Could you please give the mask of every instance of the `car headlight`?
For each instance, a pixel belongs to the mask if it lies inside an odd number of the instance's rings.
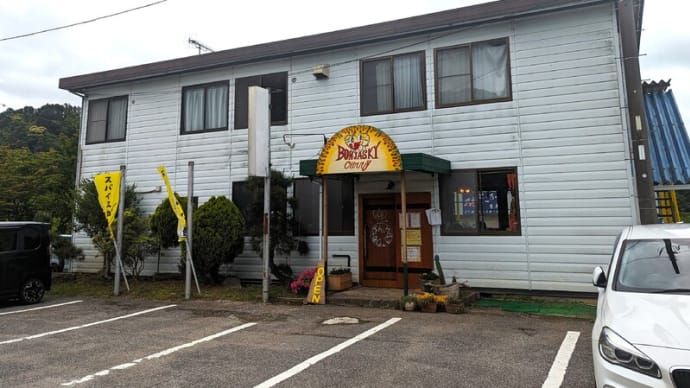
[[[608,327],[604,327],[599,338],[599,351],[603,358],[612,363],[644,374],[656,378],[661,378],[661,373],[658,367],[654,361],[620,336]]]

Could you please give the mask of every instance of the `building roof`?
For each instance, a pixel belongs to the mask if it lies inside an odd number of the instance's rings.
[[[649,132],[649,143],[653,180],[655,186],[674,185],[685,185],[690,184],[690,140],[671,89],[669,88],[670,81],[663,81],[658,82],[654,81],[650,83],[644,82],[643,87],[645,111]]]
[[[236,65],[282,58],[296,55],[300,55],[406,37],[418,34],[438,32],[446,30],[550,12],[608,2],[614,0],[502,0],[364,26],[273,42],[231,49],[200,55],[180,58],[82,75],[63,78],[59,81],[59,88],[76,92],[83,92],[89,88],[183,73],[211,69],[224,66]],[[644,0],[634,0],[638,10],[636,17],[640,26]]]

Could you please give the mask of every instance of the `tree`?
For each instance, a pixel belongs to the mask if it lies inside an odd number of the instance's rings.
[[[76,198],[75,216],[78,222],[77,230],[84,231],[90,238],[103,257],[103,276],[108,277],[112,261],[115,255],[113,243],[103,211],[98,201],[98,194],[94,180],[84,179],[81,183],[81,189]],[[136,217],[141,217],[138,209],[140,200],[135,193],[135,184],[126,186],[125,199],[125,219],[123,220],[125,227],[130,229],[124,231],[123,238],[123,262],[125,262],[129,251],[138,252],[145,250],[145,248],[138,247],[137,244],[148,244],[148,241],[138,239],[148,227],[148,223],[145,228],[141,227],[140,222]],[[113,222],[113,232],[115,232],[116,218]]]
[[[237,206],[225,196],[213,196],[193,213],[192,255],[197,273],[207,283],[216,283],[220,281],[219,272],[220,265],[224,263],[232,263],[235,257],[243,251],[244,237],[243,239],[244,220]]]
[[[57,227],[59,233],[71,234],[73,217],[75,176],[78,146],[79,108],[68,105],[48,104],[38,109],[28,107],[18,110],[8,109],[0,114],[0,220],[32,220],[50,222]]]
[[[179,246],[179,238],[177,231],[178,219],[173,211],[168,198],[166,196],[156,208],[154,212],[149,218],[149,224],[152,235],[155,239],[156,248],[155,253],[157,252],[159,263],[162,249],[165,249]],[[177,193],[173,193],[185,212],[187,208],[187,197],[180,197]]]
[[[288,265],[276,265],[274,259],[276,254],[287,255],[296,250],[303,255],[309,252],[306,243],[294,237],[293,232],[297,224],[293,214],[288,212],[288,204],[292,209],[296,209],[298,205],[296,199],[288,197],[288,189],[292,184],[292,179],[285,176],[279,171],[271,170],[271,188],[270,193],[271,197],[269,258],[269,267],[272,274],[286,286],[292,279],[292,271]],[[247,233],[251,238],[252,247],[258,253],[263,252],[263,225],[262,221],[264,210],[264,179],[259,177],[249,177],[247,188],[251,195],[251,199],[248,208],[248,219],[250,216],[253,222],[248,223]]]

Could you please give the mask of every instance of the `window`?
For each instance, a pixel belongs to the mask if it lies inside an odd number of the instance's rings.
[[[360,74],[361,96],[361,115],[369,115],[419,110],[426,110],[425,79],[425,73],[424,52],[417,52],[370,60],[362,61]]]
[[[228,117],[228,82],[220,82],[211,84],[184,87],[182,93],[182,120],[181,133],[187,133],[216,130],[223,130],[227,129]]]
[[[294,213],[296,224],[296,229],[293,233],[297,236],[314,236],[319,235],[319,230],[320,220],[319,222],[320,187],[319,183],[310,179],[303,178],[294,180],[294,197],[296,200],[296,206]]]
[[[287,124],[287,72],[276,73],[240,78],[235,79],[235,129],[244,129],[248,128],[248,90],[249,86],[257,86],[270,89],[270,105],[271,125],[282,125]]]
[[[0,230],[0,252],[16,251],[17,247],[17,230],[2,229],[4,230]]]
[[[507,101],[511,99],[511,85],[509,61],[508,38],[494,40],[440,49],[435,50],[436,79],[435,77],[436,104],[438,108],[486,102]]]
[[[246,229],[249,230],[251,226],[261,222],[260,218],[255,220],[254,216],[250,216],[249,208],[252,201],[252,194],[249,190],[247,181],[232,182],[232,201],[238,208],[244,217]]]
[[[90,100],[88,106],[88,114],[86,138],[86,144],[100,143],[125,140],[128,96],[120,96],[111,98],[95,100]]]
[[[343,176],[337,179],[331,178],[327,179],[328,191],[328,235],[354,235],[354,181],[352,177]],[[295,211],[295,217],[298,225],[294,235],[304,236],[318,235],[320,222],[319,218],[320,192],[320,183],[307,179],[295,179],[294,195],[297,201],[297,207]]]
[[[441,175],[439,179],[442,216],[442,235],[481,234],[520,234],[519,202],[517,196],[518,191],[516,168],[506,168],[491,170],[454,170],[449,174]]]

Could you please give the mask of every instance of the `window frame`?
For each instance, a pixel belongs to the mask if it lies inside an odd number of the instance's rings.
[[[241,130],[248,129],[248,114],[246,126],[243,122],[238,122],[239,115],[237,113],[240,106],[248,106],[248,90],[249,86],[259,86],[263,88],[266,88],[264,81],[265,78],[283,76],[284,78],[283,93],[280,94],[284,97],[284,120],[275,120],[271,119],[270,125],[288,125],[288,115],[289,111],[288,106],[288,71],[284,71],[280,72],[267,73],[235,78],[234,89],[234,107],[233,130]],[[247,89],[246,93],[239,93],[238,81],[244,81],[245,80],[250,80],[247,85]],[[275,101],[279,98],[277,93],[271,93],[270,98],[270,106],[277,105],[278,101]],[[258,85],[254,85],[251,79],[258,78]],[[246,101],[242,102],[241,99],[246,97]]]
[[[474,105],[483,104],[512,101],[512,78],[511,67],[510,44],[509,37],[498,38],[461,44],[452,46],[440,47],[434,49],[434,81],[435,107],[439,109],[453,107]],[[497,43],[498,42],[504,42],[506,49],[506,75],[507,79],[506,92],[507,96],[490,99],[474,99],[474,86],[473,79],[474,77],[472,61],[472,50],[474,46],[485,44]],[[441,104],[441,91],[439,85],[439,52],[446,50],[456,50],[454,49],[467,48],[469,53],[469,61],[470,71],[469,75],[470,83],[469,87],[470,91],[470,100],[465,102],[451,103]]]
[[[216,81],[208,83],[189,85],[182,87],[181,94],[181,109],[180,134],[185,135],[212,132],[228,130],[229,126],[229,103],[230,97],[229,80],[223,80],[221,81]],[[224,111],[226,124],[225,127],[207,128],[207,115],[206,108],[209,88],[216,86],[224,86],[226,89],[226,96],[227,96]],[[202,106],[203,116],[203,122],[204,128],[199,130],[186,130],[185,127],[186,112],[185,107],[185,93],[190,90],[198,89],[203,88],[204,92],[203,107]]]
[[[426,111],[428,106],[427,99],[426,53],[425,50],[416,51],[361,60],[359,68],[360,116],[365,117],[386,114],[420,111]],[[421,58],[421,67],[422,95],[421,97],[422,105],[418,107],[398,109],[396,109],[395,97],[394,70],[394,58],[408,55],[419,55]],[[388,61],[391,70],[390,73],[390,80],[392,99],[391,110],[366,113],[363,110],[365,98],[364,71],[365,64],[373,62]]]
[[[90,100],[88,102],[88,107],[85,137],[85,144],[89,145],[92,144],[98,144],[116,142],[126,141],[127,129],[127,124],[129,100],[129,95],[119,95],[110,97]],[[104,140],[89,141],[89,133],[92,128],[90,124],[92,123],[91,118],[91,108],[93,103],[98,103],[107,101],[105,120]],[[125,112],[124,129],[122,138],[110,138],[111,130],[109,127],[110,110],[111,102],[115,100],[125,100]]]
[[[460,174],[467,173],[473,174],[475,191],[475,213],[474,217],[476,226],[474,230],[460,231],[448,230],[448,225],[443,221],[440,232],[442,236],[478,236],[482,235],[503,236],[522,236],[521,211],[520,207],[518,174],[517,167],[512,166],[510,167],[504,167],[481,169],[452,169],[449,174],[442,174],[446,176],[456,173]],[[513,197],[516,205],[516,217],[518,224],[517,230],[506,230],[486,229],[481,227],[480,222],[480,213],[484,216],[481,205],[481,198],[480,193],[483,187],[481,183],[481,176],[494,173],[515,174],[515,185]],[[443,200],[443,192],[444,188],[441,176],[439,176],[439,206],[441,207],[442,219],[451,215],[447,214],[443,209],[449,206]],[[510,214],[506,214],[508,222],[510,224]],[[454,209],[455,203],[452,204]]]
[[[328,192],[328,201],[331,206],[327,206],[328,216],[328,236],[355,236],[355,210],[356,206],[355,189],[355,181],[354,177],[346,175],[335,177],[327,178]],[[317,229],[316,234],[301,234],[296,231],[294,235],[299,237],[316,236],[320,235],[322,226],[322,219],[317,219]],[[294,180],[293,184],[293,197],[297,200],[298,210],[300,205],[299,191],[294,183],[299,180],[310,180],[310,178],[299,178]],[[317,195],[316,206],[322,206],[322,198],[320,194],[321,188],[323,183],[321,181]],[[347,203],[343,203],[343,195],[345,188],[349,189],[346,196],[352,200]],[[333,188],[333,182],[339,182],[341,187],[338,190]],[[342,207],[339,209],[335,206],[332,206],[333,202],[341,203]],[[317,214],[322,216],[321,209],[317,209]],[[340,222],[340,225],[335,225],[336,220]],[[336,210],[340,211],[340,214],[335,214]],[[344,221],[347,216],[347,222]]]

